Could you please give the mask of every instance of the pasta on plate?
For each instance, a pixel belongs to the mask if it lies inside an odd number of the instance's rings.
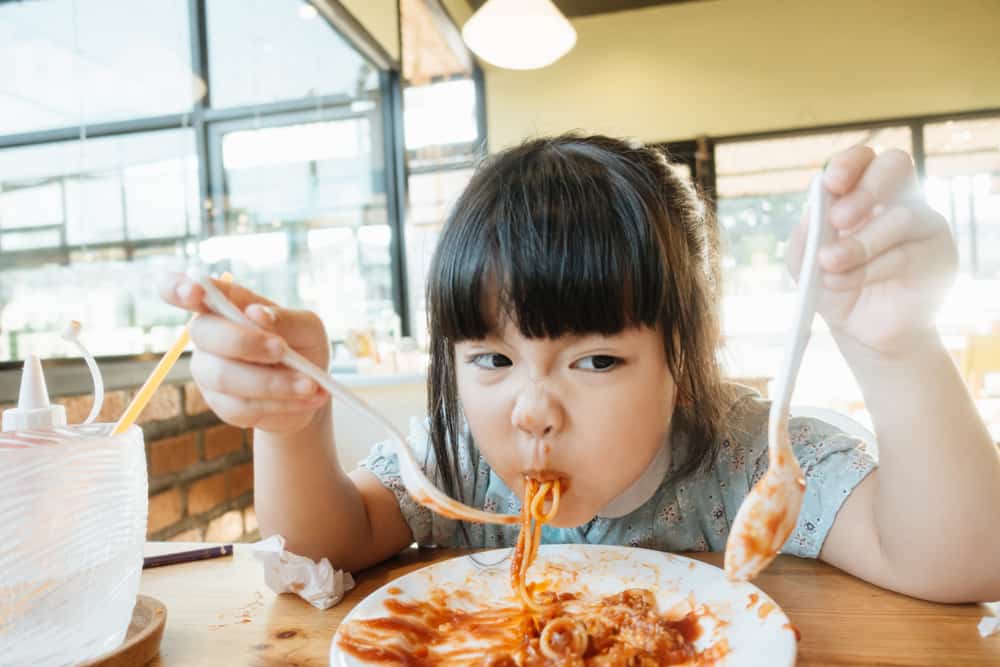
[[[432,590],[427,599],[409,600],[396,594],[383,601],[387,616],[350,621],[340,627],[336,643],[346,653],[366,663],[434,667],[477,665],[485,667],[627,666],[684,665],[703,667],[714,665],[730,651],[725,638],[699,648],[694,644],[702,634],[700,620],[711,613],[706,607],[694,608],[680,615],[660,612],[653,591],[633,587],[611,595],[590,598],[578,591],[554,590],[547,580],[529,582],[526,575],[537,557],[542,527],[557,514],[562,487],[561,481],[542,482],[526,478],[520,533],[511,561],[511,598],[503,601],[478,601],[462,591]]]

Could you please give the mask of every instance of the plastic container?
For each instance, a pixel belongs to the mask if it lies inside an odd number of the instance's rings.
[[[146,463],[142,431],[134,426],[121,435],[111,436],[111,424],[94,424],[0,433],[0,665],[65,665],[85,661],[117,648],[125,638],[139,586],[148,507]]]

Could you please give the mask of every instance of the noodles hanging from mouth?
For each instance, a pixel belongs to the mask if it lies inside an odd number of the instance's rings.
[[[527,571],[536,558],[541,536],[542,526],[552,520],[558,511],[561,492],[561,481],[540,482],[525,476],[524,481],[524,494],[521,517],[521,527],[511,563],[511,581],[514,592],[520,597],[523,607],[536,611],[540,609],[527,587],[525,579]],[[552,501],[548,513],[543,512],[546,499]]]

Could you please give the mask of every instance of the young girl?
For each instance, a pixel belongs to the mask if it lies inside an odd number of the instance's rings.
[[[716,356],[720,335],[716,312],[719,293],[715,228],[695,194],[658,150],[604,137],[569,136],[536,140],[493,156],[478,169],[444,227],[430,272],[428,288],[431,355],[427,425],[411,432],[411,443],[423,453],[427,475],[456,499],[491,511],[517,513],[525,479],[562,480],[562,502],[542,541],[623,544],[673,551],[721,550],[741,501],[766,469],[767,402],[748,390],[723,382]],[[927,599],[954,601],[1000,599],[1000,457],[934,327],[933,314],[955,273],[956,254],[946,222],[924,202],[911,161],[905,153],[854,147],[831,158],[823,184],[837,200],[828,216],[840,235],[821,254],[824,290],[819,309],[862,388],[877,433],[879,464],[860,441],[817,419],[791,419],[791,440],[807,481],[804,506],[784,553],[820,558],[875,584]],[[291,550],[354,571],[377,563],[410,545],[512,547],[518,527],[457,523],[414,503],[402,486],[393,448],[379,444],[358,470],[345,474],[335,455],[330,400],[310,380],[274,363],[288,345],[324,368],[328,362],[328,337],[313,313],[286,310],[238,286],[218,284],[264,331],[247,329],[207,313],[193,323],[192,373],[210,406],[228,423],[255,429],[256,506],[262,534],[281,533]],[[165,300],[201,312],[202,288],[180,275],[162,290]],[[795,271],[802,245],[801,227],[790,243],[790,263]]]

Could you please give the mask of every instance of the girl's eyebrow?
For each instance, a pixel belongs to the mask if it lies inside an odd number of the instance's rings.
[[[565,336],[567,339],[573,342],[580,342],[591,339],[597,339],[604,341],[614,342],[619,340],[625,336],[626,332],[622,330],[622,332],[607,334],[598,332],[582,333],[570,333]]]
[[[499,334],[492,332],[487,332],[482,338],[470,338],[458,341],[458,344],[478,344],[501,343],[505,342],[504,338]]]

